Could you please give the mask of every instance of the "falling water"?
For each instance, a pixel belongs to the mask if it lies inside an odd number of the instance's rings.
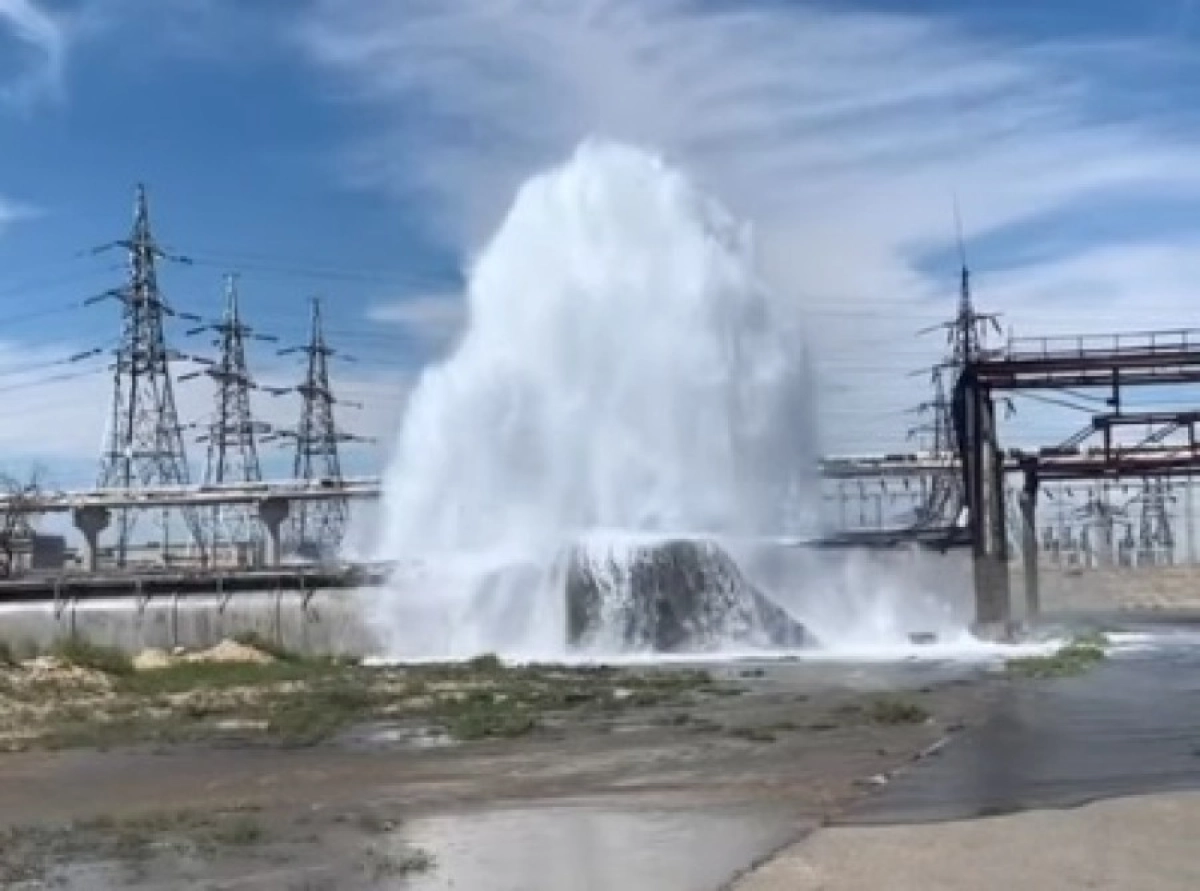
[[[588,140],[564,165],[529,179],[470,274],[467,328],[452,355],[425,372],[413,394],[387,475],[378,558],[401,563],[376,620],[390,655],[407,658],[468,656],[481,651],[556,656],[564,649],[563,552],[582,543],[610,562],[639,540],[684,537],[745,540],[810,534],[816,525],[814,399],[792,301],[765,286],[758,275],[752,233],[679,171],[652,154],[621,144]]]

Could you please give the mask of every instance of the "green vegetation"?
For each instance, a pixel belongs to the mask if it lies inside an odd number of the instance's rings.
[[[265,831],[256,818],[250,815],[243,814],[235,816],[229,820],[217,823],[208,834],[209,841],[217,845],[246,847],[260,843],[265,838]]]
[[[1006,670],[1011,676],[1030,679],[1044,679],[1076,676],[1084,673],[1106,659],[1106,648],[1109,644],[1107,637],[1100,632],[1093,632],[1076,638],[1052,654],[1043,656],[1027,657],[1009,660],[1006,664]]]
[[[931,717],[928,711],[917,703],[889,697],[880,697],[871,701],[865,709],[866,716],[872,723],[884,725],[918,724],[927,721]]]
[[[366,667],[343,660],[306,656],[266,643],[258,635],[244,634],[237,641],[275,656],[269,663],[174,660],[165,666],[135,671],[127,654],[74,636],[57,643],[54,653],[63,663],[88,669],[93,675],[40,673],[17,666],[0,676],[0,748],[64,747],[108,747],[137,742],[173,743],[211,738],[261,738],[288,745],[311,745],[327,739],[350,725],[376,720],[402,723],[417,729],[437,728],[456,741],[514,738],[534,733],[550,715],[581,714],[604,718],[620,712],[662,705],[691,705],[697,696],[730,692],[701,671],[623,670],[606,667],[506,666],[493,654],[454,664]]]
[[[132,881],[160,849],[189,849],[211,856],[225,846],[249,847],[267,841],[267,834],[255,817],[240,808],[209,813],[186,810],[117,817],[104,815],[66,825],[16,826],[0,831],[0,887],[55,885],[55,872],[59,867],[85,860],[114,861],[123,864]]]
[[[72,635],[57,641],[50,654],[68,665],[97,671],[111,676],[122,677],[133,675],[135,670],[131,659],[128,654],[118,648],[96,644],[78,635]]]
[[[332,685],[319,687],[280,699],[269,707],[268,732],[282,741],[295,745],[312,745],[328,738],[349,725],[369,717],[377,698],[369,689],[344,682],[336,682]]]

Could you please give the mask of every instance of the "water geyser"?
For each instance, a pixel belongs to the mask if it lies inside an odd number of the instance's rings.
[[[802,342],[790,301],[765,285],[758,272],[751,230],[659,156],[628,145],[590,139],[563,164],[524,183],[505,219],[470,271],[465,332],[449,356],[424,372],[411,397],[388,470],[376,557],[400,565],[374,619],[389,655],[400,658],[457,658],[490,651],[517,656],[557,657],[567,645],[565,589],[582,548],[588,565],[618,567],[659,542],[744,540],[809,534],[816,526],[814,406]],[[637,593],[615,577],[602,586],[604,599],[626,601]],[[597,613],[601,624],[615,612],[610,602]],[[741,644],[754,639],[755,629],[740,628]]]

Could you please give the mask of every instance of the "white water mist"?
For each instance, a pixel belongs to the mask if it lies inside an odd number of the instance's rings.
[[[589,140],[563,165],[528,181],[470,274],[467,327],[453,354],[424,373],[412,396],[387,475],[377,558],[402,564],[375,612],[376,626],[389,657],[460,658],[487,651],[527,658],[561,658],[564,653],[563,555],[571,546],[598,548],[597,561],[607,561],[631,539],[699,537],[740,542],[815,534],[818,508],[814,390],[791,297],[770,290],[759,278],[751,232],[680,173],[650,153],[619,144]],[[820,618],[846,611],[813,600],[832,591],[828,572],[805,558],[788,557],[792,572],[774,578],[760,549],[735,549],[748,575],[802,619],[809,608]]]
[[[412,396],[386,477],[383,517],[376,557],[413,567],[399,572],[377,616],[387,647],[399,656],[460,656],[486,649],[504,652],[562,650],[561,593],[554,590],[554,561],[564,546],[600,532],[622,535],[801,535],[815,529],[813,394],[791,305],[765,286],[758,276],[751,232],[680,173],[650,153],[620,144],[589,140],[562,166],[533,178],[521,188],[505,221],[470,273],[467,329],[451,355],[424,373]]]

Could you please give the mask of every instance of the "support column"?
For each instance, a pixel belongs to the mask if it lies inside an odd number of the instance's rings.
[[[973,554],[976,613],[976,625],[980,633],[990,636],[1007,636],[1010,617],[1003,460],[997,441],[993,403],[990,392],[980,385],[969,366],[961,376],[956,388],[955,409]]]
[[[1026,604],[1026,623],[1032,623],[1037,620],[1040,613],[1039,566],[1039,547],[1036,529],[1036,510],[1039,480],[1036,465],[1031,463],[1024,468],[1024,484],[1020,497],[1023,537],[1022,550]]]
[[[258,506],[259,517],[264,525],[267,535],[267,564],[272,567],[278,567],[281,562],[281,533],[282,525],[289,513],[289,503],[285,498],[271,497],[260,502]]]
[[[89,572],[96,572],[98,568],[98,546],[100,533],[107,528],[110,522],[110,512],[107,508],[99,506],[87,506],[74,509],[72,515],[74,524],[84,537],[86,548],[86,567]]]

